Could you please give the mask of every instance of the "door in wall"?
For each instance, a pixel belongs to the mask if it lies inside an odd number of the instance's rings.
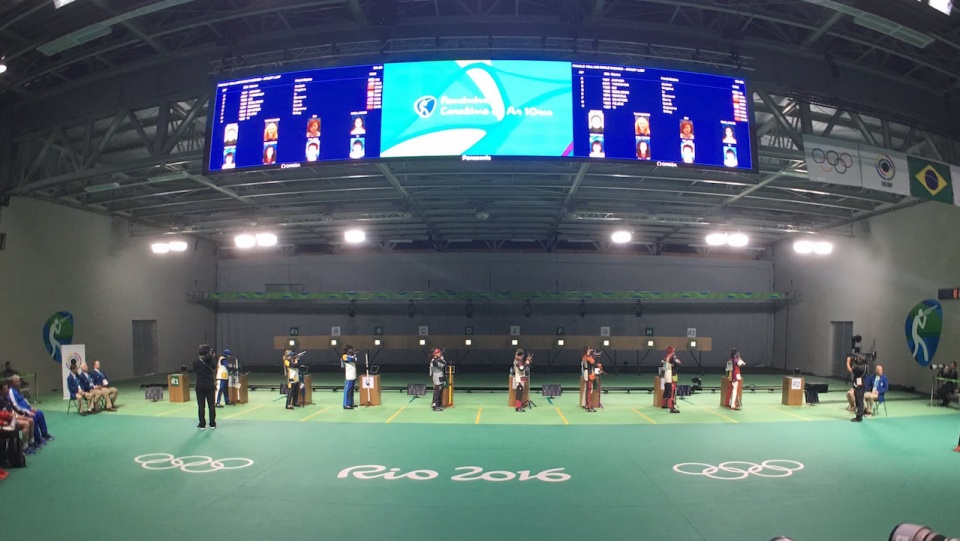
[[[846,368],[846,357],[850,352],[853,333],[853,322],[847,321],[831,321],[832,328],[831,349],[831,358],[832,376],[846,380],[848,376]]]
[[[158,369],[157,323],[156,320],[133,320],[132,325],[133,337],[132,341],[133,347],[133,370],[135,376],[143,376],[157,373]]]

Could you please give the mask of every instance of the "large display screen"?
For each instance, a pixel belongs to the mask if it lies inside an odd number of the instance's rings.
[[[497,60],[458,61],[450,60],[331,68],[259,76],[220,82],[211,109],[208,172],[246,168],[295,167],[323,161],[453,156],[465,161],[523,157],[556,157],[643,162],[664,166],[754,169],[746,82],[738,78],[638,67],[547,61]]]

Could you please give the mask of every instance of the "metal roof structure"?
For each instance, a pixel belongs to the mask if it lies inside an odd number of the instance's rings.
[[[9,69],[0,76],[0,190],[4,196],[27,196],[123,218],[134,235],[187,234],[212,239],[229,248],[237,232],[271,230],[280,236],[281,249],[296,253],[339,251],[344,229],[361,226],[377,249],[454,250],[628,250],[652,253],[712,253],[703,236],[715,229],[750,233],[751,257],[784,238],[806,232],[847,235],[853,222],[920,202],[912,197],[808,181],[802,151],[804,134],[829,136],[958,163],[960,150],[960,14],[945,15],[916,0],[835,1],[831,0],[510,0],[162,0],[78,0],[57,10],[51,0],[22,0],[0,4],[0,53]],[[511,160],[486,163],[420,159],[325,164],[294,169],[204,175],[202,163],[212,82],[216,79],[297,68],[467,56],[495,58],[574,59],[741,75],[751,82],[759,173],[681,170],[627,163],[568,160]],[[632,230],[634,242],[614,249],[608,237],[614,229]]]

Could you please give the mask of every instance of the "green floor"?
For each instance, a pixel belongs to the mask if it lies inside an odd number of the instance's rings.
[[[889,395],[888,413],[860,424],[849,423],[841,390],[822,395],[819,407],[781,407],[779,392],[745,393],[743,411],[721,409],[718,394],[700,393],[680,403],[681,414],[673,415],[652,406],[650,393],[609,393],[603,397],[604,409],[592,415],[577,408],[575,392],[552,400],[534,397],[539,407],[518,414],[506,405],[506,393],[457,393],[455,407],[441,413],[429,411],[429,398],[412,399],[401,392],[383,394],[383,407],[343,411],[340,392],[315,391],[313,406],[285,411],[279,394],[263,391],[250,392],[250,403],[218,410],[218,430],[197,431],[195,404],[147,403],[137,385],[122,385],[119,412],[82,417],[65,414],[66,404],[49,395],[42,404],[56,439],[0,485],[0,507],[6,516],[42,517],[23,530],[26,539],[177,539],[187,536],[220,539],[412,539],[612,539],[765,541],[780,534],[797,540],[886,540],[894,524],[917,521],[949,535],[960,535],[960,517],[954,506],[960,455],[952,452],[960,425],[960,413],[905,395]],[[223,465],[246,468],[212,470],[205,464],[162,470],[146,470],[134,459],[150,453],[224,459]],[[749,471],[751,465],[775,460],[752,474],[718,470],[713,477],[677,473],[676,464],[692,474],[720,464]],[[363,465],[384,467],[380,478],[362,479],[342,470]],[[650,385],[651,376],[607,377],[606,385]],[[780,378],[755,376],[748,383],[772,385]],[[352,473],[370,476],[370,467]]]

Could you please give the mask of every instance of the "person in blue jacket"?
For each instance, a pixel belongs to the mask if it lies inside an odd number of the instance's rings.
[[[34,440],[39,446],[49,441],[55,438],[48,432],[43,412],[32,407],[22,394],[20,393],[21,379],[19,375],[15,375],[9,379],[10,384],[7,397],[15,411],[20,415],[34,419]]]
[[[78,411],[81,416],[91,413],[92,404],[94,400],[93,392],[85,391],[81,383],[81,378],[78,372],[78,366],[75,359],[71,359],[70,364],[70,374],[67,379],[67,384],[70,398],[76,400],[78,405]],[[87,405],[85,410],[83,407],[83,400],[86,400]]]
[[[93,369],[89,374],[93,382],[95,387],[101,390],[101,392],[107,394],[111,404],[115,406],[118,393],[118,389],[109,385],[109,381],[105,373],[101,369],[101,364],[99,359],[95,359],[93,366]]]
[[[883,374],[883,366],[878,364],[875,368],[875,376],[871,378],[866,378],[866,390],[864,395],[865,405],[865,415],[872,415],[873,407],[873,403],[880,401],[883,396],[889,389],[889,385],[887,376]]]

